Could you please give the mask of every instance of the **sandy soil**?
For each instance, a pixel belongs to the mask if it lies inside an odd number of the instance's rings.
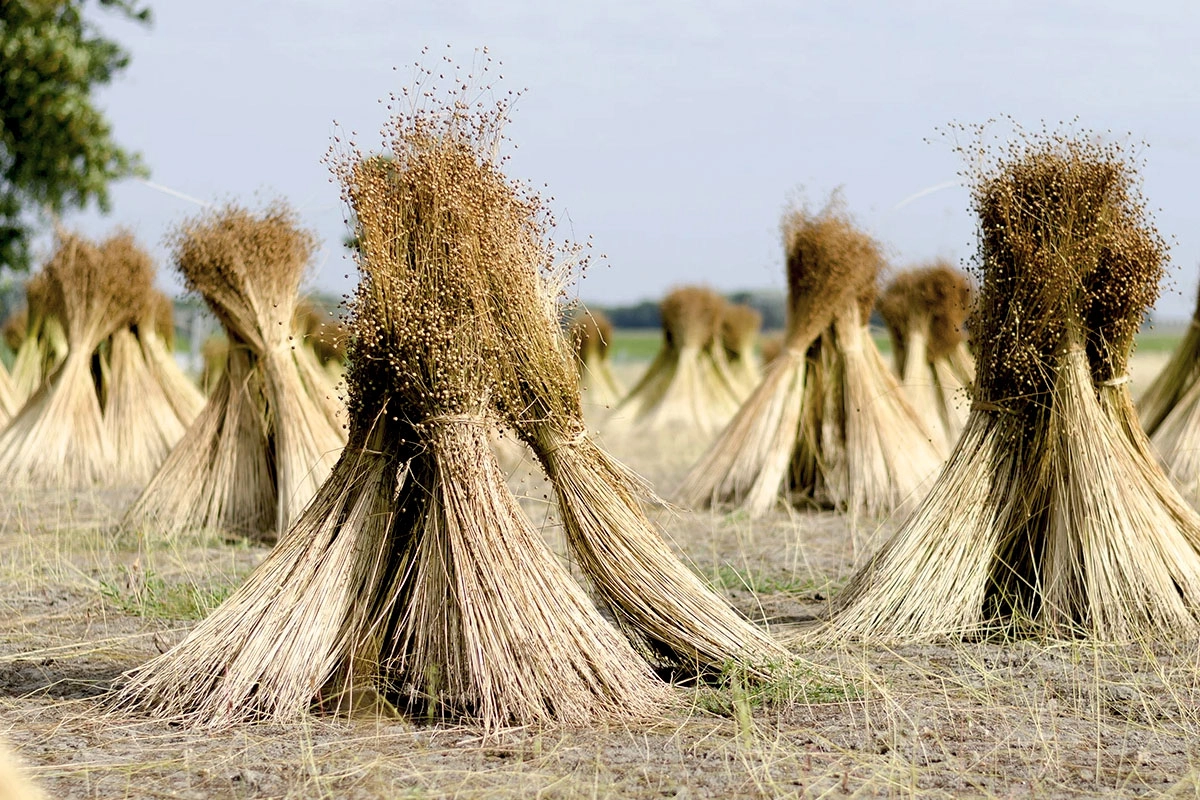
[[[654,721],[583,729],[509,730],[485,738],[476,730],[390,718],[313,718],[298,726],[255,725],[217,731],[190,730],[107,710],[101,696],[123,672],[173,644],[265,555],[264,548],[199,536],[149,544],[115,530],[115,522],[132,493],[28,494],[0,498],[0,732],[52,798],[177,797],[183,798],[566,797],[694,798],[867,796],[1040,797],[1200,795],[1200,643],[1189,640],[1110,646],[1058,641],[824,648],[795,643],[795,652],[815,666],[808,679],[761,694],[734,688],[677,688],[678,705]],[[654,510],[679,551],[741,610],[790,642],[823,608],[849,575],[891,530],[891,522],[851,521],[830,513],[779,513],[761,522],[730,515]],[[619,441],[610,444],[668,495],[702,445],[669,437]],[[533,515],[546,514],[537,476],[519,469],[513,481]]]

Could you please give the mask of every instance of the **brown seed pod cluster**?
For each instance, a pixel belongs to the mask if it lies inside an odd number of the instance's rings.
[[[675,289],[669,292],[660,303],[660,313],[665,339],[669,347],[704,349],[712,347],[719,333],[719,327],[726,304],[720,295],[705,287],[689,286]]]
[[[732,362],[748,358],[752,355],[762,327],[762,313],[747,304],[731,303],[726,306],[722,314],[720,324],[720,337],[728,359]]]
[[[905,342],[914,326],[929,328],[921,334],[927,338],[927,357],[932,362],[945,357],[965,340],[965,323],[972,301],[972,286],[969,277],[944,260],[937,260],[930,264],[906,270],[895,275],[879,298],[877,307],[892,339],[893,347],[897,354],[898,371],[904,373]]]
[[[15,354],[28,334],[29,320],[28,306],[22,306],[10,313],[4,322],[0,335],[3,335],[6,346]]]
[[[1124,372],[1132,337],[1157,295],[1165,245],[1146,219],[1144,204],[1133,183],[1133,173],[1120,146],[1074,138],[1032,134],[1007,149],[996,167],[984,170],[973,186],[973,203],[979,218],[980,241],[979,260],[984,274],[974,325],[979,356],[979,397],[1014,409],[1042,404],[1053,385],[1053,362],[1070,346],[1087,346],[1094,378],[1106,381]]]
[[[896,372],[911,403],[932,431],[943,439],[947,449],[953,446],[966,420],[968,408],[967,388],[972,384],[974,370],[971,356],[964,343],[964,324],[970,303],[971,285],[969,278],[942,259],[903,271],[894,276],[881,296],[878,307],[892,341]]]
[[[174,299],[155,288],[150,294],[148,302],[138,322],[139,327],[154,331],[168,349],[175,349],[175,339]]]
[[[836,309],[842,308],[848,298],[874,301],[874,281],[885,263],[879,245],[854,224],[838,199],[834,198],[825,208],[814,214],[803,208],[795,208],[786,213],[781,226],[785,247],[789,302],[789,341],[793,340],[805,347],[829,324]]]

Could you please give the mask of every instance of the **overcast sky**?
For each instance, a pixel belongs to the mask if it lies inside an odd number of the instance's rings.
[[[1174,287],[1159,301],[1159,316],[1185,318],[1191,313],[1200,259],[1200,47],[1200,5],[1195,2],[916,0],[901,3],[618,0],[589,4],[560,0],[397,2],[157,0],[153,27],[143,29],[88,8],[133,53],[130,69],[100,96],[120,141],[142,153],[156,183],[202,201],[287,197],[325,242],[312,284],[341,293],[351,287],[338,192],[322,162],[337,120],[344,128],[375,132],[385,120],[378,100],[408,84],[423,46],[468,63],[479,46],[504,63],[502,88],[527,89],[507,132],[517,146],[509,173],[548,187],[576,239],[592,236],[607,265],[592,269],[578,291],[585,300],[610,303],[657,297],[672,285],[699,281],[724,290],[784,286],[777,226],[785,202],[799,193],[817,204],[839,185],[856,219],[885,244],[895,266],[940,255],[963,261],[973,252],[973,225],[964,188],[950,185],[963,165],[937,129],[1009,114],[1027,127],[1079,116],[1081,126],[1147,142],[1144,186],[1162,233],[1173,240]],[[127,224],[167,263],[160,240],[172,224],[199,206],[129,180],[114,187],[112,215],[77,218],[90,232]]]

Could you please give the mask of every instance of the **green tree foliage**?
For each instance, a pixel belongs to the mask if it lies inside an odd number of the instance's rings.
[[[82,15],[88,0],[0,0],[0,266],[21,270],[29,268],[29,247],[36,220],[47,212],[57,214],[69,208],[82,208],[94,200],[103,211],[109,208],[108,186],[112,180],[144,171],[137,155],[124,150],[113,140],[110,124],[92,102],[93,89],[109,83],[129,63],[129,55],[120,45],[106,38]],[[99,6],[147,24],[150,12],[135,0],[97,0]]]

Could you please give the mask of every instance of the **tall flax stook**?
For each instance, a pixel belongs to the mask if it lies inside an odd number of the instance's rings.
[[[979,337],[976,395],[964,433],[929,496],[839,597],[826,636],[878,639],[929,639],[994,632],[1092,636],[1111,640],[1188,635],[1199,630],[1200,564],[1196,546],[1200,523],[1153,463],[1128,398],[1126,370],[1134,333],[1157,293],[1165,249],[1147,219],[1130,162],[1121,149],[1083,136],[1024,135],[974,171],[973,203],[980,220],[981,292],[970,330]]]
[[[771,510],[786,496],[793,459],[800,442],[809,351],[831,324],[837,311],[846,307],[875,277],[881,257],[876,243],[859,231],[839,203],[833,202],[816,214],[798,207],[786,213],[781,225],[789,289],[788,323],[780,353],[770,363],[762,380],[700,460],[689,471],[677,493],[681,503],[693,507],[738,507],[757,517]]]
[[[788,484],[790,497],[828,505],[852,515],[878,519],[893,513],[903,513],[918,504],[943,463],[946,449],[907,399],[894,374],[887,367],[868,330],[869,316],[875,301],[875,281],[871,280],[836,313],[832,326],[822,335],[815,364],[806,378],[804,404],[806,410]]]
[[[132,236],[124,231],[98,244],[69,233],[60,231],[54,252],[44,270],[48,296],[44,307],[54,310],[66,329],[67,356],[53,369],[0,436],[0,469],[10,482],[49,487],[104,485],[113,482],[116,454],[106,429],[92,371],[92,357],[103,341],[123,325],[130,308],[136,308],[148,291],[152,276],[150,260],[125,258],[132,246]]]
[[[385,157],[354,154],[334,160],[358,229],[361,278],[351,317],[350,442],[317,496],[249,580],[176,648],[132,674],[121,699],[209,724],[259,717],[290,719],[315,704],[326,709],[370,702],[490,726],[558,721],[569,723],[656,713],[669,696],[631,646],[603,618],[549,550],[508,489],[486,441],[505,387],[498,373],[505,354],[487,282],[491,254],[504,251],[525,220],[501,215],[494,182],[482,182],[468,121],[457,105],[394,118]]]
[[[965,344],[963,326],[970,301],[970,285],[968,277],[943,261],[901,272],[892,279],[878,302],[878,308],[891,336],[897,371],[908,399],[932,431],[936,432],[947,451],[952,447],[963,427],[969,407],[966,390],[973,378],[973,362]]]
[[[330,411],[329,388],[305,378],[310,368],[295,340],[292,325],[298,288],[315,246],[313,236],[299,227],[293,212],[280,202],[257,213],[233,204],[183,222],[172,240],[176,264],[190,288],[199,292],[225,329],[229,347],[225,365],[205,407],[124,518],[126,524],[170,533],[185,527],[224,529],[272,539],[289,526],[331,471],[344,440],[335,411]]]
[[[675,289],[666,295],[660,304],[663,340],[658,353],[646,371],[614,411],[607,426],[615,432],[660,430],[707,437],[715,434],[736,411],[739,396],[735,380],[729,373],[719,337],[721,319],[726,304],[723,298],[708,288],[692,286]]]

